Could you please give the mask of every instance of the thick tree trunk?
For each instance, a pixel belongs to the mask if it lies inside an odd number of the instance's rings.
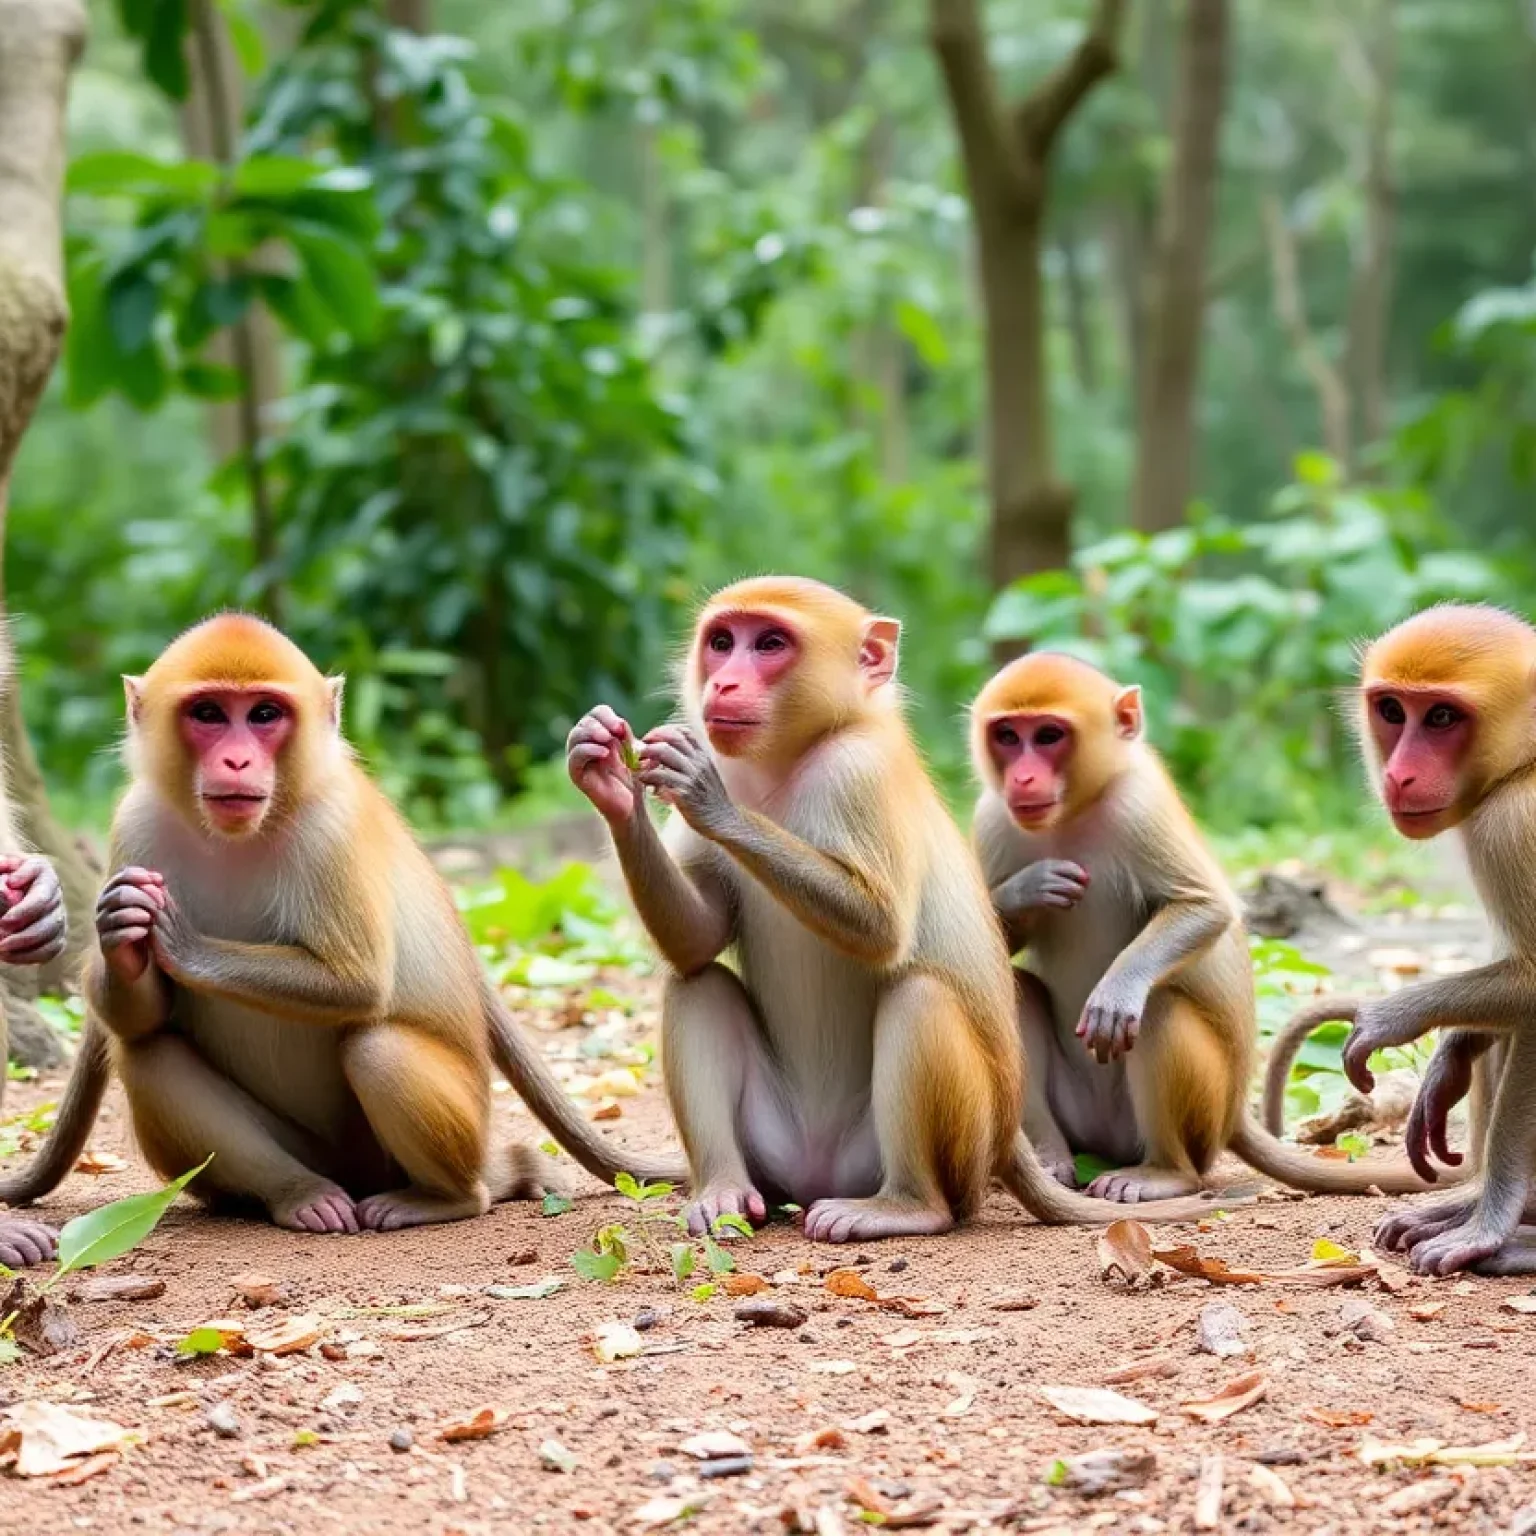
[[[0,549],[11,478],[19,446],[58,357],[68,318],[62,266],[61,191],[65,157],[64,116],[70,74],[84,44],[87,16],[79,0],[0,0]],[[66,889],[75,956],[82,950],[97,881],[80,847],[54,820],[22,719],[17,683],[8,667],[0,687],[0,728],[12,804],[21,833],[55,862]],[[7,995],[35,995],[35,976],[16,979],[13,972],[5,978]],[[6,1028],[0,1015],[0,1097],[3,1093]],[[5,1004],[15,1014],[18,1002]]]
[[[1094,325],[1094,305],[1087,275],[1083,269],[1079,245],[1075,232],[1068,232],[1056,244],[1061,263],[1068,334],[1070,338],[1075,371],[1080,389],[1086,396],[1095,393],[1100,381]]]
[[[1115,69],[1124,0],[1099,0],[1089,27],[1070,56],[1024,99],[1008,109],[1000,102],[976,0],[930,0],[931,42],[942,72],[956,127],[976,231],[985,322],[984,333],[987,376],[986,443],[991,520],[989,575],[997,589],[1029,574],[1063,566],[1069,561],[1075,492],[1056,478],[1047,366],[1042,244],[1051,154],[1061,130],[1097,82]],[[998,645],[999,657],[1011,656],[1028,640]]]
[[[1164,188],[1149,309],[1146,353],[1139,383],[1137,460],[1132,492],[1132,521],[1136,528],[1151,533],[1181,524],[1193,490],[1196,437],[1195,404],[1226,82],[1229,19],[1228,0],[1186,0],[1175,113],[1173,157]]]

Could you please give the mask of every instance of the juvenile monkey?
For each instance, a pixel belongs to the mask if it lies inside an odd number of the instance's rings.
[[[899,624],[814,581],[769,576],[726,587],[704,605],[684,667],[686,725],[661,725],[636,745],[630,726],[604,705],[582,718],[567,743],[570,775],[606,819],[635,905],[670,970],[662,1006],[665,1085],[693,1170],[689,1228],[700,1233],[724,1212],[763,1222],[770,1200],[803,1204],[808,1237],[837,1242],[944,1231],[973,1213],[996,1172],[1035,1216],[1048,1221],[1110,1222],[1116,1208],[1059,1188],[1017,1132],[1022,1088],[1009,967],[975,864],[929,779],[900,714],[896,682]],[[1152,1219],[1187,1219],[1210,1209],[1197,1199],[1150,1208]],[[661,836],[643,803],[646,788],[677,810]]]
[[[1087,1152],[1122,1165],[1090,1182],[1087,1193],[1120,1203],[1156,1200],[1197,1190],[1218,1154],[1228,1148],[1268,1177],[1317,1192],[1421,1189],[1423,1184],[1400,1162],[1352,1166],[1323,1163],[1279,1142],[1260,1126],[1244,1105],[1257,1042],[1252,971],[1237,901],[1155,752],[1144,741],[1140,689],[1121,687],[1095,668],[1068,656],[1037,652],[1009,664],[986,685],[972,707],[972,753],[983,788],[974,819],[974,842],[1009,951],[1028,949],[1028,970],[1017,974],[1017,1018],[1028,1066],[1023,1128],[1052,1176],[1072,1188],[1075,1153]]]
[[[1364,654],[1359,700],[1361,735],[1374,782],[1398,832],[1415,841],[1456,829],[1495,937],[1497,958],[1488,966],[1352,1003],[1353,1027],[1344,1049],[1344,1069],[1360,1091],[1370,1090],[1369,1057],[1379,1049],[1408,1043],[1434,1028],[1445,1028],[1409,1127],[1409,1150],[1453,1161],[1446,1145],[1445,1114],[1470,1088],[1474,1091],[1470,1159],[1482,1163],[1482,1184],[1474,1193],[1395,1212],[1376,1231],[1379,1244],[1407,1250],[1415,1270],[1442,1275],[1469,1268],[1503,1274],[1536,1272],[1536,1233],[1517,1230],[1536,1216],[1536,904],[1530,899],[1536,860],[1536,629],[1510,614],[1485,606],[1445,605],[1422,612],[1382,636]],[[1482,1108],[1493,1083],[1491,1113]]]
[[[483,972],[447,889],[393,807],[357,765],[340,732],[341,679],[326,679],[284,635],[254,617],[226,613],[175,640],[142,678],[127,678],[129,787],[113,820],[111,876],[96,907],[99,948],[86,965],[84,1041],[54,1130],[33,1166],[0,1188],[11,1204],[47,1193],[71,1168],[95,1117],[112,1066],[120,1073],[143,1154],[160,1175],[171,1178],[215,1155],[190,1189],[198,1198],[256,1203],[281,1227],[333,1233],[447,1221],[481,1214],[491,1201],[534,1193],[546,1182],[542,1158],[529,1147],[489,1147],[491,1058],[580,1163],[609,1183],[620,1169],[663,1179],[679,1172],[621,1154],[585,1123],[513,1023]]]

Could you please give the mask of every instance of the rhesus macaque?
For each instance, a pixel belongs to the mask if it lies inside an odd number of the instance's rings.
[[[1416,841],[1458,829],[1471,873],[1496,937],[1497,957],[1491,965],[1352,1003],[1353,1027],[1344,1049],[1344,1070],[1363,1093],[1373,1085],[1368,1060],[1376,1050],[1408,1043],[1435,1028],[1450,1029],[1439,1043],[1409,1124],[1408,1147],[1420,1160],[1457,1161],[1446,1146],[1446,1115],[1458,1098],[1473,1090],[1469,1161],[1481,1167],[1481,1183],[1476,1192],[1392,1213],[1377,1229],[1378,1244],[1407,1251],[1415,1270],[1442,1275],[1469,1268],[1494,1274],[1536,1273],[1536,1233],[1518,1229],[1536,1217],[1536,903],[1531,898],[1536,869],[1536,628],[1490,607],[1447,605],[1427,610],[1380,637],[1363,655],[1360,696],[1361,735],[1374,782],[1397,831]]]
[[[57,1186],[85,1143],[112,1066],[121,1074],[141,1149],[157,1173],[169,1178],[214,1157],[190,1188],[200,1199],[255,1204],[285,1228],[333,1234],[474,1217],[493,1201],[537,1192],[547,1183],[545,1160],[528,1146],[493,1148],[489,1140],[491,1059],[580,1163],[608,1183],[620,1170],[663,1179],[679,1172],[619,1152],[587,1124],[519,1032],[484,974],[444,884],[394,808],[358,766],[340,732],[341,679],[326,679],[287,637],[254,617],[226,613],[178,638],[141,678],[127,678],[129,787],[113,821],[111,875],[96,907],[99,948],[85,968],[85,1038],[53,1133],[32,1167],[0,1188],[7,1201],[31,1200]]]
[[[1074,1153],[1090,1153],[1120,1165],[1090,1182],[1087,1193],[1117,1202],[1153,1201],[1197,1191],[1217,1155],[1227,1148],[1268,1177],[1314,1191],[1416,1190],[1424,1187],[1404,1164],[1337,1165],[1319,1161],[1279,1142],[1259,1125],[1244,1103],[1258,1042],[1251,966],[1238,902],[1154,751],[1144,741],[1140,689],[1120,686],[1094,667],[1063,654],[1035,653],[1009,664],[986,685],[972,707],[972,751],[983,789],[974,820],[974,840],[1009,951],[1028,950],[1028,970],[1017,973],[1017,1024],[1028,1064],[1023,1126],[1047,1170],[1064,1185],[1075,1186]]]
[[[837,1242],[942,1232],[975,1211],[994,1172],[1043,1221],[1110,1222],[1116,1208],[1060,1189],[1017,1133],[1022,1089],[1008,962],[974,862],[929,779],[900,714],[896,677],[899,624],[814,581],[766,576],[724,588],[703,607],[684,667],[685,724],[660,725],[637,743],[628,724],[604,705],[582,718],[568,738],[569,773],[606,819],[635,905],[670,970],[663,1002],[663,1069],[670,1102],[689,1157],[694,1194],[686,1219],[696,1234],[728,1212],[761,1224],[772,1201],[802,1204],[809,1238]],[[1151,1219],[1186,1219],[1211,1209],[1199,1200],[1151,1207]],[[648,788],[677,812],[659,835],[643,802]]]
[[[43,965],[57,958],[64,950],[67,932],[61,885],[51,864],[43,858],[14,853],[0,857],[0,962],[15,965]],[[0,1264],[12,1269],[49,1260],[55,1253],[55,1233],[41,1222],[0,1211]],[[20,845],[8,796],[0,773],[0,848],[17,849]],[[0,998],[0,1108],[3,1108],[8,1042],[8,1033],[3,1002]]]

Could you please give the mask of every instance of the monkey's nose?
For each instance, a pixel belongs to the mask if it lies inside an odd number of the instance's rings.
[[[238,762],[231,758],[224,759],[227,768],[234,772],[242,772],[248,768],[251,760],[247,759]]]

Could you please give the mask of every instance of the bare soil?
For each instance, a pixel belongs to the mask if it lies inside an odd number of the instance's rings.
[[[41,1398],[136,1429],[143,1441],[79,1487],[5,1477],[1,1497],[8,1530],[47,1532],[597,1532],[659,1528],[669,1514],[697,1532],[848,1531],[913,1515],[939,1530],[1351,1532],[1536,1529],[1536,1464],[1370,1467],[1359,1455],[1366,1441],[1476,1446],[1536,1434],[1536,1318],[1503,1308],[1530,1280],[1412,1280],[1399,1292],[1276,1284],[1215,1288],[1191,1278],[1136,1292],[1102,1279],[1094,1233],[1038,1227],[998,1191],[964,1232],[840,1251],[810,1245],[787,1223],[732,1247],[739,1268],[771,1282],[758,1297],[803,1308],[808,1320],[794,1330],[746,1327],[726,1294],[699,1303],[663,1273],[634,1273],[608,1285],[580,1280],[569,1258],[603,1222],[632,1221],[628,1203],[585,1179],[572,1212],[549,1217],[535,1204],[505,1204],[478,1221],[396,1234],[321,1239],[209,1216],[182,1202],[139,1250],[103,1272],[163,1281],[163,1295],[137,1302],[87,1302],[76,1279],[60,1287],[82,1336],[77,1347],[0,1371],[0,1405]],[[1191,1243],[1236,1267],[1281,1268],[1305,1263],[1317,1239],[1364,1247],[1384,1200],[1268,1199],[1205,1226],[1159,1229],[1158,1243]],[[251,1325],[298,1314],[321,1319],[323,1339],[297,1355],[177,1359],[172,1343],[208,1319],[241,1316]],[[153,1183],[131,1150],[121,1099],[113,1095],[92,1146],[132,1160],[117,1173],[73,1176],[41,1212],[57,1222]],[[1044,1400],[1042,1387],[1099,1387],[1120,1367],[1151,1362],[1153,1372],[1118,1388],[1158,1412],[1147,1427],[1073,1425]],[[1057,1460],[1109,1448],[1151,1453],[1131,1487],[1090,1497],[1050,1483]],[[673,1139],[655,1078],[603,1128],[628,1145],[656,1149]],[[1245,1319],[1250,1357],[1220,1359],[1197,1348],[1196,1319],[1211,1302],[1231,1303]],[[1263,1399],[1217,1424],[1199,1423],[1180,1408],[1253,1371],[1267,1384]],[[644,1354],[602,1365],[591,1344],[600,1324],[642,1319]],[[726,1477],[689,1453],[699,1431],[733,1431],[751,1450]],[[855,1267],[882,1298],[913,1298],[917,1315],[831,1292],[824,1277],[837,1266]],[[244,1312],[232,1280],[255,1270],[287,1285],[283,1305]],[[603,1069],[581,1053],[585,1024],[550,1033],[548,1049],[568,1076]],[[483,1441],[444,1441],[441,1428],[485,1407],[505,1412],[503,1427]],[[1342,1305],[1362,1297],[1388,1319],[1369,1343],[1340,1328]],[[549,1275],[563,1284],[543,1299],[496,1299],[486,1286],[528,1286]],[[10,1114],[57,1095],[53,1079],[12,1088]],[[505,1094],[496,1109],[507,1135],[532,1135],[527,1114]],[[429,1315],[356,1314],[426,1304]]]

